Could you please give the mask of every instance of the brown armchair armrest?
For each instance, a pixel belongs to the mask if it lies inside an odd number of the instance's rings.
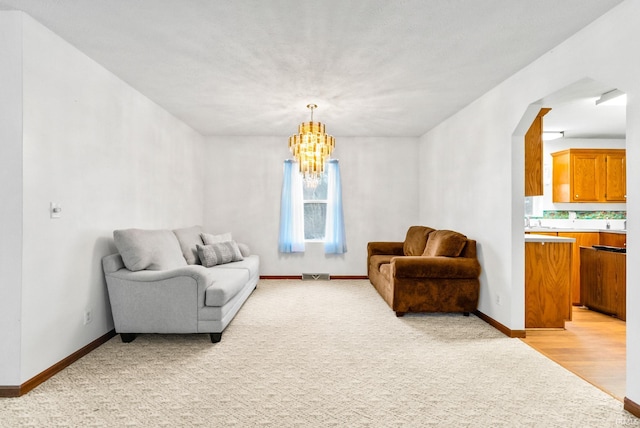
[[[404,255],[403,249],[404,245],[404,242],[369,242],[367,246],[368,253],[368,257],[371,257],[373,255],[395,255],[400,256]]]
[[[395,277],[408,278],[478,278],[481,269],[478,260],[474,258],[456,257],[444,257],[438,256],[434,257],[420,256],[404,256],[391,258],[391,265],[392,272],[395,272]]]

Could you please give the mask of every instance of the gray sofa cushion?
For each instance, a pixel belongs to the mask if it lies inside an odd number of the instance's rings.
[[[215,235],[207,233],[202,233],[201,236],[202,240],[205,245],[210,245],[216,243],[228,241],[229,241],[233,240],[232,235],[229,231],[227,233]]]
[[[243,257],[247,257],[252,254],[248,245],[243,243],[237,243],[238,246]]]
[[[235,241],[224,241],[226,242],[215,243],[208,245],[197,245],[198,254],[203,266],[208,267],[243,260],[243,257]]]
[[[224,242],[229,241],[233,241],[231,232],[227,232],[227,233],[215,235],[206,233],[201,233],[201,239],[205,245],[210,245],[216,243]],[[249,246],[243,243],[237,242],[238,247],[243,257],[248,257],[251,253]]]
[[[251,255],[246,257],[241,261],[221,265],[217,265],[211,268],[212,270],[227,269],[243,269],[248,271],[250,278],[259,276],[259,265],[260,267],[259,258],[257,255]]]
[[[205,291],[205,306],[223,306],[241,291],[246,285],[249,279],[249,274],[247,270],[243,269],[219,269],[210,273],[214,278],[213,282]]]
[[[125,230],[115,230],[113,234],[116,247],[122,258],[125,266],[132,271],[137,271],[146,269],[151,270],[167,270],[187,265],[182,253],[179,243],[174,233],[169,230],[157,230],[127,229]]]
[[[203,243],[201,236],[202,230],[202,226],[194,226],[190,227],[172,230],[178,240],[184,257],[188,265],[201,264],[198,254],[196,245],[198,244],[202,245]]]
[[[104,272],[107,274],[113,273],[125,267],[122,258],[119,254],[112,254],[107,256],[103,257],[102,262]]]

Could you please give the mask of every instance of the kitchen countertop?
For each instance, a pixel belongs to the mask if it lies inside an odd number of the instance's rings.
[[[563,237],[544,235],[538,235],[534,233],[529,234],[525,234],[525,243],[530,242],[537,242],[560,243],[575,243],[577,239],[573,238]]]
[[[585,229],[553,227],[531,227],[523,229],[526,232],[532,233],[541,232],[557,232],[580,233],[584,233],[591,232],[595,233],[602,232],[620,234],[625,234],[626,236],[627,231],[619,229]]]

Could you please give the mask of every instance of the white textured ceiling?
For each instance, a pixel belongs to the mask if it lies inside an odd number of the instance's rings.
[[[581,138],[624,139],[626,135],[626,105],[595,104],[601,95],[614,89],[599,82],[586,78],[542,99],[541,104],[552,109],[543,117],[544,131],[563,131],[565,138]]]
[[[327,131],[337,136],[419,136],[555,46],[622,1],[613,0],[245,0],[0,0],[0,9],[21,9],[204,135],[287,135],[295,132],[298,122],[309,119],[306,104],[313,101],[319,105],[314,118],[327,124]]]

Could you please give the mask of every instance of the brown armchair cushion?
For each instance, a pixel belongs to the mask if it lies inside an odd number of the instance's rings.
[[[412,226],[408,229],[403,247],[403,252],[405,256],[421,256],[425,250],[429,234],[435,230],[431,228],[422,226]]]
[[[467,237],[464,235],[454,231],[448,230],[438,230],[431,233],[428,238],[424,251],[422,255],[427,256],[439,256],[458,257],[461,253],[467,241]]]

